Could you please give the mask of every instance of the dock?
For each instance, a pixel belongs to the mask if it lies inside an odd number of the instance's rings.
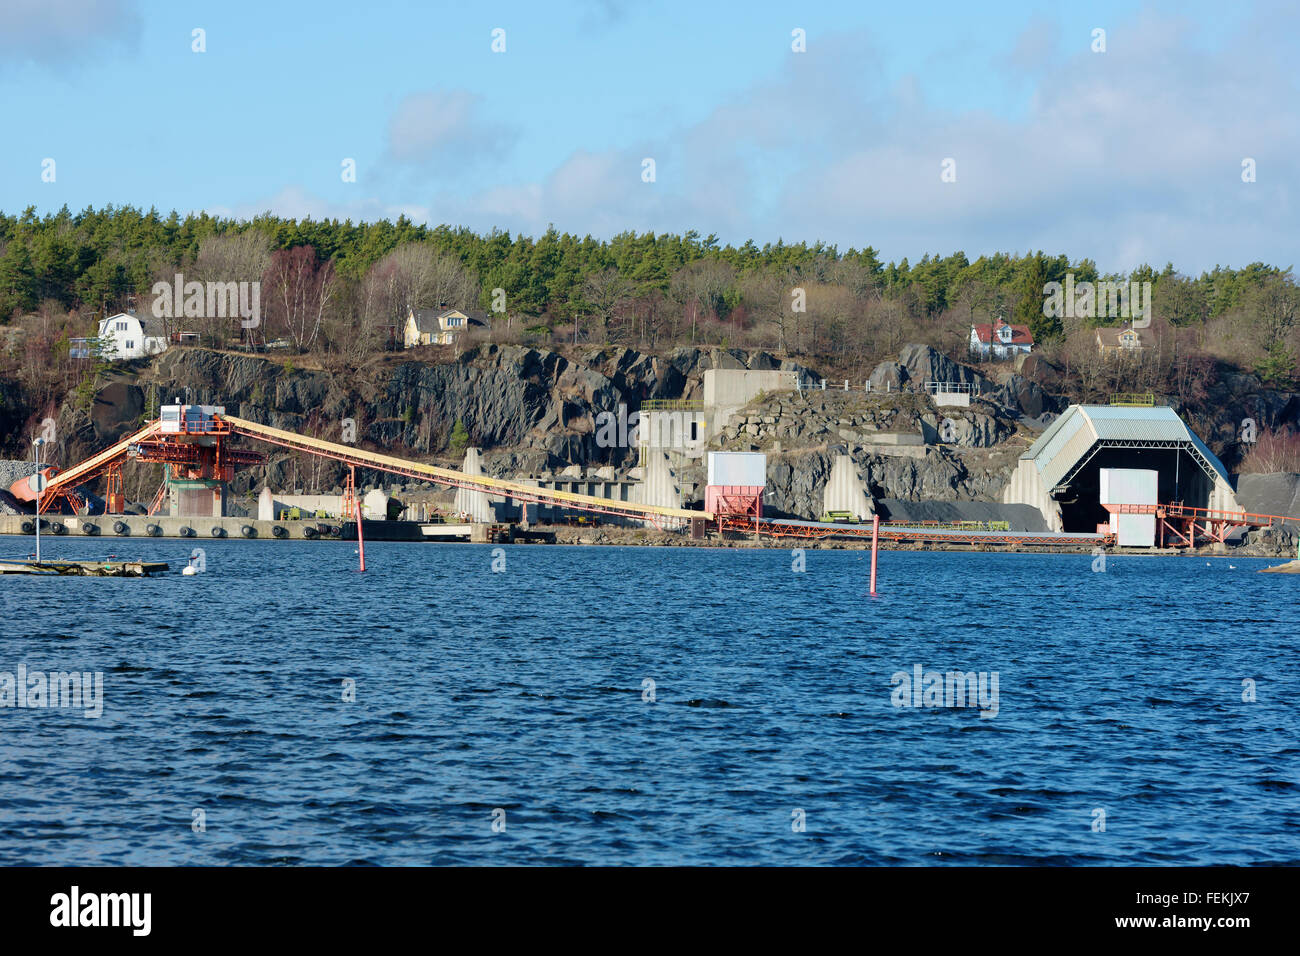
[[[128,561],[46,561],[38,562],[34,561],[0,561],[0,574],[54,575],[61,576],[146,577],[167,572],[170,565],[162,562]]]

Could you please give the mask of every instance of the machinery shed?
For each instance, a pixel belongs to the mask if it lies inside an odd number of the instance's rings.
[[[1190,507],[1235,511],[1239,508],[1227,470],[1201,439],[1192,432],[1172,408],[1165,406],[1142,407],[1124,406],[1073,405],[1060,415],[1021,457],[1003,494],[1003,502],[1032,505],[1040,511],[1050,529],[1060,532],[1088,532],[1109,521],[1109,513],[1101,501],[1101,469],[1147,469],[1157,472],[1157,495],[1160,503],[1181,502]]]

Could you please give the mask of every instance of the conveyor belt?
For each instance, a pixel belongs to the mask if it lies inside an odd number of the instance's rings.
[[[226,414],[218,414],[218,418],[240,433],[286,447],[323,455],[349,464],[505,497],[650,520],[665,518],[686,520],[696,518],[712,519],[712,513],[621,501],[602,497],[541,488],[486,476],[470,476],[458,471],[367,451],[274,428]]]

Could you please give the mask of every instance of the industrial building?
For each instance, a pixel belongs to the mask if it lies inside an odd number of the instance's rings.
[[[1118,531],[1112,518],[1117,506],[1153,506],[1158,503],[1179,503],[1189,509],[1228,512],[1240,510],[1227,470],[1201,439],[1192,432],[1173,409],[1167,406],[1073,405],[1060,415],[1020,458],[1003,495],[1003,503],[1032,505],[1042,513],[1048,528],[1059,533],[1095,532],[1103,525]],[[1156,501],[1110,501],[1128,486],[1144,488],[1142,498],[1155,497]],[[1136,470],[1152,473],[1135,483],[1122,473]]]

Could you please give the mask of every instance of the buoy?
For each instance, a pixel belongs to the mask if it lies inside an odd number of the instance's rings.
[[[188,576],[197,574],[196,568],[192,565],[188,565],[183,569],[182,574]]]

